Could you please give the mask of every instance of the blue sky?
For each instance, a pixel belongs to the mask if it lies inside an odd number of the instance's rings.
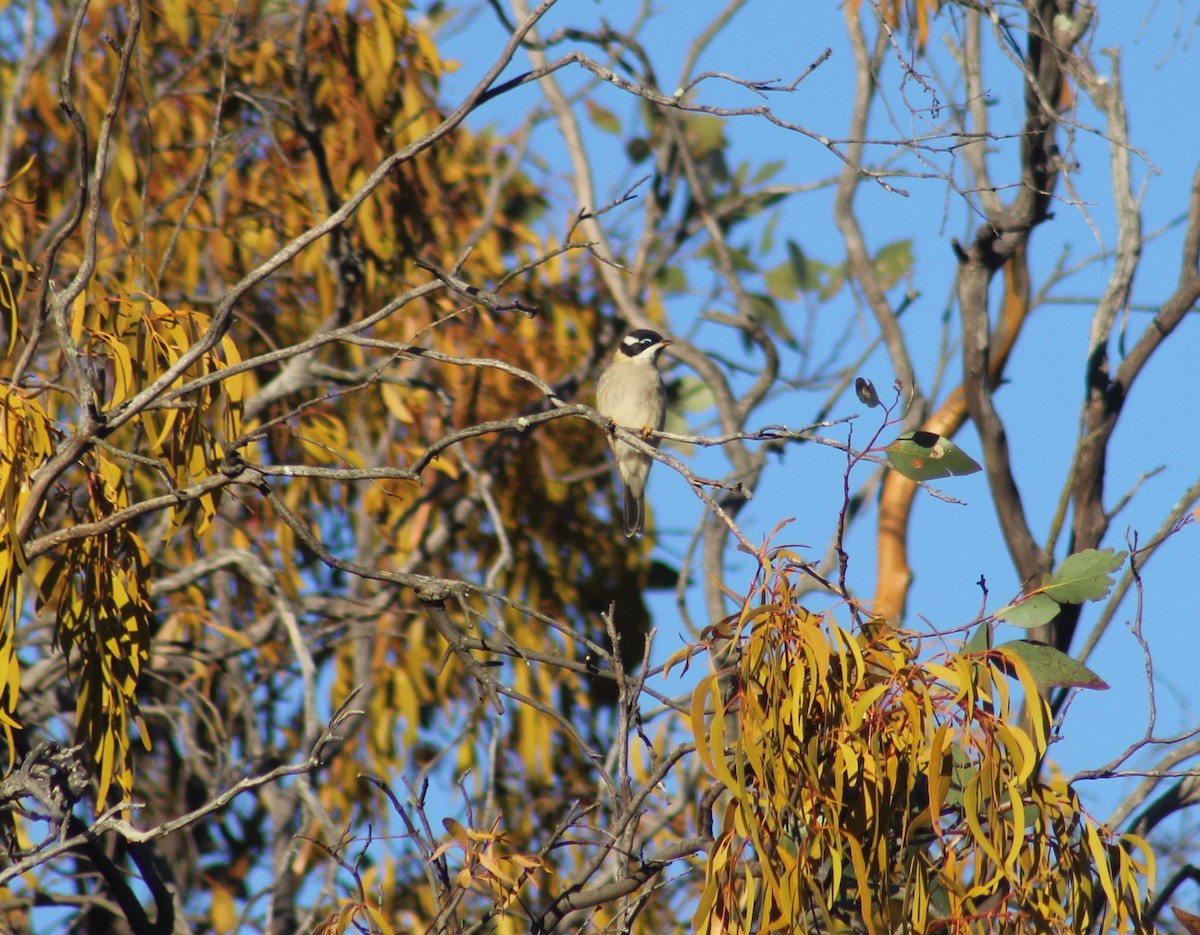
[[[1104,4],[1093,55],[1102,74],[1110,67],[1098,50],[1120,46],[1132,142],[1154,166],[1135,156],[1135,178],[1142,184],[1146,245],[1125,330],[1132,344],[1177,280],[1188,191],[1200,148],[1200,122],[1194,119],[1197,66],[1195,30],[1200,3]],[[1036,536],[1044,539],[1068,469],[1083,394],[1082,371],[1091,312],[1112,264],[1103,261],[1059,286],[1024,331],[996,401],[1008,429],[1017,478]],[[1135,385],[1114,440],[1105,502],[1110,507],[1147,472],[1162,466],[1113,523],[1109,544],[1122,549],[1126,529],[1148,539],[1166,511],[1200,475],[1200,435],[1195,401],[1200,397],[1200,316],[1192,314]],[[769,100],[780,116],[837,139],[846,133],[854,71],[839,3],[766,0],[748,3],[701,58],[699,68],[756,79],[793,79],[829,46],[834,54],[791,95]],[[908,601],[909,624],[952,628],[972,619],[980,608],[979,577],[986,576],[994,609],[1019,590],[992,508],[983,474],[938,483],[943,491],[968,502],[960,507],[922,496],[916,508],[910,545],[916,579]],[[905,237],[914,240],[913,286],[919,294],[904,321],[924,392],[930,391],[946,311],[956,330],[957,312],[950,301],[956,262],[948,240],[968,240],[974,220],[942,181],[898,178],[908,198],[865,184],[859,195],[860,214],[872,249]],[[1182,530],[1145,568],[1144,632],[1154,653],[1160,735],[1189,727],[1200,721],[1200,697],[1193,687],[1200,576],[1196,574],[1197,527]],[[1140,736],[1146,724],[1147,699],[1142,651],[1123,624],[1134,610],[1128,601],[1089,663],[1113,688],[1076,698],[1054,755],[1067,773],[1104,764]],[[838,451],[812,445],[790,450],[784,463],[773,468],[740,520],[751,541],[758,541],[785,517],[796,520],[778,540],[823,550],[836,524],[844,462]],[[1116,244],[1106,144],[1098,135],[1081,128],[1070,154],[1079,165],[1071,174],[1081,205],[1058,204],[1055,219],[1034,233],[1031,261],[1035,290],[1060,260],[1076,263]],[[841,164],[818,143],[750,117],[729,124],[730,163],[782,160],[786,165],[775,181],[803,186],[835,175]],[[665,91],[674,90],[690,39],[720,10],[719,4],[661,0],[639,35]],[[814,258],[834,263],[843,257],[828,190],[793,197],[778,213],[774,261],[782,261],[784,238],[793,238]],[[663,556],[676,561],[700,512],[682,480],[659,465],[651,478],[650,498]],[[482,5],[463,29],[443,44],[443,53],[463,63],[446,87],[452,98],[481,75],[505,36],[490,10]],[[883,81],[894,126],[880,108],[873,131],[880,138],[927,130],[904,107],[927,108],[932,101],[915,81],[896,94],[899,71],[891,60]],[[543,37],[562,24],[627,28],[639,9],[632,2],[563,1],[542,24]],[[598,199],[614,198],[643,171],[630,165],[618,139],[589,130]],[[985,83],[999,102],[991,111],[997,130],[1020,119],[1020,90],[1015,71],[992,48],[985,64]],[[565,218],[577,209],[564,180],[569,172],[559,134],[549,122],[534,133],[531,148],[561,184],[553,209]],[[471,118],[476,126],[510,127],[542,99],[531,87],[489,105]],[[831,341],[852,316],[861,316],[863,337],[875,336],[870,319],[845,290],[818,316],[818,341]],[[852,584],[869,596],[874,578],[871,517],[849,539]],[[760,422],[805,426],[825,395],[795,393],[764,409]],[[752,106],[761,102],[745,90],[709,81],[696,99],[721,106]],[[666,597],[655,602],[663,655],[679,646],[673,602]],[[638,101],[611,87],[599,87],[594,99],[629,123],[637,113]],[[1084,797],[1102,818],[1125,786],[1113,782],[1085,784]],[[869,437],[879,419],[849,395],[843,397],[833,415],[863,414],[854,431],[857,443]],[[667,306],[671,329],[685,333],[703,307],[682,299]],[[916,63],[924,74],[949,67],[947,49],[937,35],[945,16],[933,23],[929,62]],[[885,394],[894,377],[885,355],[875,354],[861,371]],[[992,163],[997,182],[1015,178],[1014,144],[1005,144]],[[1086,127],[1101,127],[1102,117],[1081,97],[1077,119]],[[955,440],[978,458],[980,448],[969,426]],[[737,590],[753,569],[735,564],[727,583]],[[1099,604],[1086,613],[1076,642],[1083,640],[1098,615]],[[578,70],[560,76],[567,89],[580,86],[584,76]],[[721,345],[717,332],[701,329],[696,343]],[[703,623],[699,591],[688,605]],[[958,381],[952,365],[942,396]],[[703,269],[688,272],[705,286]]]

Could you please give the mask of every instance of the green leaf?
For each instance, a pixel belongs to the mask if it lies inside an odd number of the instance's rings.
[[[731,247],[726,250],[725,255],[736,272],[757,272],[758,268],[754,260],[746,249]],[[711,242],[706,242],[696,252],[696,256],[715,265],[719,260],[716,248]]]
[[[957,808],[962,806],[964,791],[978,771],[977,765],[973,762],[969,753],[961,746],[956,744],[951,746],[948,755],[951,781],[943,799],[944,805]]]
[[[819,301],[827,301],[836,295],[845,283],[848,268],[846,263],[825,266],[822,264],[823,281],[819,288],[818,297]]]
[[[875,269],[883,289],[889,289],[903,278],[911,273],[913,266],[912,241],[907,239],[890,243],[881,248],[874,260]]]
[[[699,158],[711,152],[723,150],[727,144],[724,135],[725,123],[721,118],[705,115],[694,115],[686,119],[685,126],[685,134],[692,147],[693,156]]]
[[[748,297],[756,315],[761,323],[790,347],[796,348],[797,344],[796,338],[790,330],[787,325],[779,305],[769,296],[751,292]]]
[[[792,263],[785,261],[784,262],[768,270],[764,277],[767,288],[771,295],[785,300],[793,300],[798,296],[799,286]]]
[[[759,245],[759,254],[765,256],[770,254],[774,250],[775,236],[775,232],[781,217],[781,212],[773,212],[766,220],[763,225],[763,230]]]
[[[730,182],[731,176],[723,148],[716,148],[708,149],[696,154],[696,166],[702,182],[707,182],[703,189],[710,192],[714,189],[713,183],[724,184]],[[721,214],[714,204],[714,214]]]
[[[750,180],[750,185],[758,185],[765,182],[779,173],[785,167],[785,162],[781,160],[775,160],[763,164],[754,174]]]
[[[621,135],[621,123],[614,113],[598,104],[590,98],[584,102],[590,120],[599,130],[615,135]]]
[[[1117,553],[1111,548],[1103,550],[1090,549],[1070,556],[1063,561],[1056,572],[1044,576],[1042,585],[1036,592],[995,612],[996,619],[1017,627],[1032,628],[1049,622],[1057,614],[1060,604],[1104,599],[1114,583],[1110,574],[1124,564],[1125,552]]]
[[[1028,668],[1039,688],[1043,690],[1054,687],[1080,687],[1106,691],[1110,687],[1085,665],[1047,644],[1025,640],[1018,640],[1001,644],[996,650],[1021,660]]]
[[[794,272],[796,282],[806,289],[816,288],[809,284],[808,264],[803,250],[794,240],[788,239],[786,243],[788,255],[788,261]]]
[[[1060,606],[1058,602],[1042,593],[1035,593],[1018,602],[1007,605],[996,612],[994,616],[999,620],[1011,625],[1028,629],[1046,624],[1056,616]]]
[[[688,281],[685,273],[679,264],[669,264],[662,267],[660,272],[656,278],[657,285],[667,293],[682,293],[688,291]]]
[[[781,193],[760,192],[748,195],[743,198],[735,190],[717,200],[712,207],[713,213],[722,216],[721,227],[727,231],[735,225],[760,214],[765,210],[784,200],[786,196]],[[735,207],[725,207],[731,204]]]
[[[672,382],[670,388],[670,408],[683,412],[704,412],[715,408],[715,398],[707,383],[696,377],[689,375],[684,375]]]
[[[669,383],[668,388],[668,408],[664,424],[664,431],[671,433],[685,435],[692,431],[684,415],[689,412],[705,412],[715,408],[715,398],[707,384],[695,376],[685,375]],[[674,450],[689,457],[695,449],[692,444],[667,440],[663,442],[663,447]]]
[[[846,268],[844,263],[831,265],[809,257],[795,241],[788,239],[786,243],[788,258],[787,262],[793,271],[793,281],[800,291],[815,293],[820,301],[826,301],[834,296],[844,284]]]
[[[1126,552],[1116,552],[1111,548],[1101,550],[1090,549],[1068,556],[1053,574],[1047,574],[1043,579],[1041,592],[1061,603],[1077,603],[1100,600],[1108,596],[1113,583],[1112,573],[1122,566],[1126,557]]]
[[[982,653],[987,651],[991,648],[992,640],[991,625],[985,621],[981,624],[964,644],[963,649],[964,653]]]
[[[682,413],[673,408],[668,408],[664,421],[663,430],[669,433],[684,435],[691,434],[691,429]],[[662,440],[662,447],[675,451],[685,456],[692,456],[695,446],[689,443],[679,442],[671,440]]]
[[[914,431],[900,436],[887,447],[887,456],[893,467],[905,476],[917,481],[924,481],[947,477],[968,475],[980,471],[980,466],[947,438],[926,431]]]

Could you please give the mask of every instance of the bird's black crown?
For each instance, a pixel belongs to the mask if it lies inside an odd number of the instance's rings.
[[[657,332],[646,329],[640,329],[629,333],[621,340],[620,349],[623,354],[629,357],[636,357],[648,349],[664,343],[663,337]]]

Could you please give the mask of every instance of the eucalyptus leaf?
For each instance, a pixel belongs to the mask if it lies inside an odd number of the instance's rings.
[[[889,289],[912,271],[913,263],[912,240],[906,239],[890,243],[881,248],[874,260],[875,269],[883,288]]]
[[[977,767],[968,751],[960,746],[956,745],[951,747],[946,756],[950,761],[950,784],[944,796],[943,803],[948,806],[955,807],[962,807],[964,790],[978,771]]]
[[[793,300],[798,296],[799,288],[794,269],[790,262],[785,261],[780,264],[767,270],[764,277],[765,283],[770,294],[784,300]]]
[[[1172,912],[1177,920],[1189,935],[1200,935],[1200,916],[1192,914],[1181,909],[1176,906],[1170,906]]]
[[[845,283],[848,269],[848,264],[844,262],[840,264],[828,265],[821,264],[820,272],[820,284],[818,290],[818,300],[827,301],[836,295]]]
[[[991,648],[992,642],[992,629],[990,624],[985,621],[979,625],[969,639],[964,643],[963,651],[967,653],[982,653],[987,651]]]
[[[1041,592],[1062,603],[1078,603],[1103,599],[1108,595],[1113,583],[1112,573],[1122,566],[1126,557],[1126,552],[1116,552],[1111,548],[1102,550],[1088,549],[1067,557],[1055,572],[1044,577]]]
[[[749,293],[748,297],[757,317],[771,332],[782,340],[789,346],[795,348],[797,344],[796,339],[786,324],[781,308],[775,300],[769,296],[757,293]]]
[[[686,292],[689,287],[686,274],[679,265],[667,265],[660,270],[656,277],[656,284],[666,293],[679,293]]]
[[[785,168],[785,162],[780,160],[766,162],[756,170],[750,181],[750,185],[759,185],[764,183],[776,175]]]
[[[980,465],[948,439],[937,434],[923,431],[915,431],[904,434],[888,445],[886,452],[893,467],[905,476],[916,481],[924,481],[954,476],[968,475],[981,470]]]
[[[677,409],[670,407],[667,412],[664,421],[663,430],[669,433],[683,435],[690,434],[691,430],[684,415]],[[695,448],[693,444],[671,440],[662,440],[662,447],[689,457],[694,454]]]
[[[621,130],[620,121],[614,113],[589,98],[584,101],[589,118],[596,127],[604,132],[620,136]]]
[[[817,288],[816,284],[811,281],[808,261],[801,247],[794,240],[788,239],[786,243],[788,255],[788,262],[794,272],[795,280],[801,288],[810,289]]]
[[[727,144],[724,135],[725,121],[717,117],[705,115],[694,115],[687,118],[685,124],[685,134],[691,145],[693,155],[699,157],[716,150],[724,149]]]
[[[1042,593],[1035,593],[1016,603],[1008,605],[998,610],[994,616],[1005,623],[1018,627],[1029,629],[1043,625],[1051,621],[1058,613],[1060,606],[1058,602]]]
[[[709,411],[715,407],[715,397],[711,390],[706,382],[694,376],[684,375],[671,382],[670,389],[670,408],[682,412],[696,413]]]
[[[1055,687],[1079,687],[1100,690],[1107,690],[1109,685],[1085,665],[1048,644],[1025,640],[1018,640],[1002,644],[995,648],[1003,653],[1021,660],[1026,665],[1039,688],[1044,690]]]

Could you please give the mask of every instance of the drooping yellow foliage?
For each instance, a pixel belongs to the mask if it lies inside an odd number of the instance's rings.
[[[572,398],[597,362],[601,315],[587,262],[531,226],[546,206],[540,190],[512,165],[506,141],[468,131],[440,100],[444,63],[428,30],[404,3],[290,5],[169,0],[153,4],[38,7],[46,58],[21,88],[0,231],[0,309],[9,351],[0,362],[0,720],[9,768],[36,737],[21,736],[23,669],[50,664],[75,708],[63,713],[96,778],[95,810],[142,801],[141,821],[166,820],[227,784],[231,757],[261,757],[272,743],[311,743],[316,705],[335,707],[356,686],[369,685],[368,730],[354,736],[319,793],[322,807],[343,816],[379,798],[359,773],[395,774],[428,754],[413,747],[435,708],[452,724],[476,698],[459,656],[449,656],[412,589],[344,583],[338,561],[387,575],[488,581],[502,603],[473,598],[455,608],[466,630],[520,623],[525,646],[575,654],[549,626],[503,609],[503,600],[573,619],[603,642],[599,615],[618,593],[632,660],[645,630],[643,551],[571,548],[609,534],[593,506],[611,482],[600,472],[580,476],[578,465],[603,463],[604,434],[582,423],[558,422],[535,431],[473,430],[545,408],[540,379]],[[517,728],[513,744],[529,769],[559,768],[562,736],[536,717]],[[546,704],[556,703],[563,673],[541,668],[524,688]],[[304,715],[224,722],[256,708],[265,693]],[[454,755],[467,764],[476,752],[472,735]],[[502,304],[475,301],[476,290],[495,290]]]
[[[1063,783],[1038,778],[1047,746],[1048,712],[1020,659],[1002,652],[923,651],[915,635],[867,622],[847,630],[830,614],[812,615],[792,596],[796,579],[803,574],[799,557],[779,550],[738,614],[713,634],[714,639],[736,641],[736,665],[704,679],[694,693],[692,725],[699,756],[726,792],[694,925],[700,933],[791,931],[937,932],[1054,931],[1148,931],[1141,918],[1154,862],[1143,841],[1109,834],[1084,812],[1075,793]],[[1030,728],[1018,727],[1014,685],[1023,687]]]

